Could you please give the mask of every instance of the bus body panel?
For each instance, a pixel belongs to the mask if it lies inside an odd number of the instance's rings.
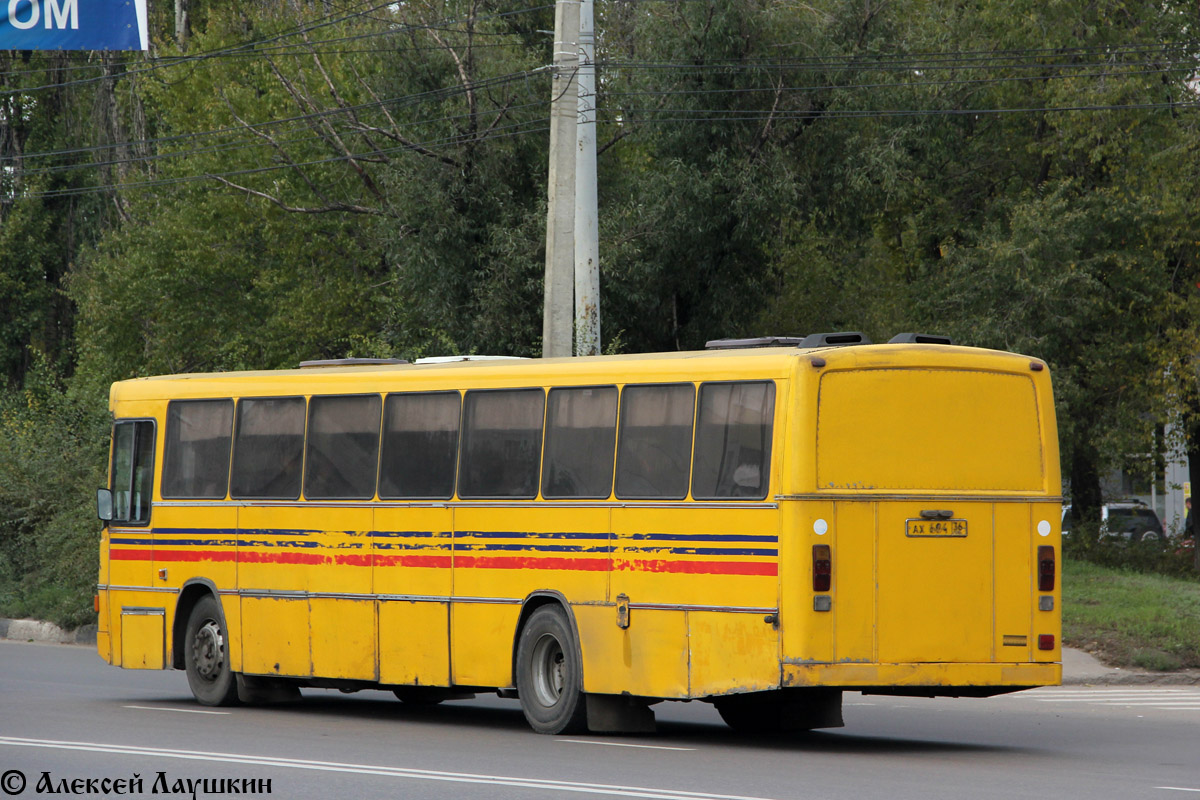
[[[155,420],[155,476],[163,464],[167,405],[170,400],[600,386],[773,380],[776,410],[771,438],[770,493],[759,499],[722,498],[553,500],[516,498],[419,500],[184,500],[162,497],[157,476],[150,526],[109,525],[101,540],[99,653],[111,663],[151,669],[181,662],[171,650],[178,594],[187,581],[204,581],[218,590],[229,635],[228,656],[234,670],[248,674],[400,685],[510,688],[521,607],[533,597],[564,601],[578,631],[585,692],[677,699],[702,698],[788,686],[932,687],[942,693],[1058,683],[1060,676],[1060,589],[1037,591],[1038,548],[1049,546],[1059,558],[1058,465],[1050,378],[1039,362],[1011,354],[942,346],[884,345],[804,351],[784,349],[408,367],[344,368],[141,379],[113,385],[111,406],[117,420]],[[814,585],[814,559],[828,547],[832,574],[828,590]]]

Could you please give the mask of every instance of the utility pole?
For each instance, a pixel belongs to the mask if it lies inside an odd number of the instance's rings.
[[[578,64],[579,0],[557,0],[556,5],[548,189],[543,339],[543,357],[568,357],[572,355],[572,334],[574,285],[575,167],[576,118],[578,114],[577,73]]]
[[[578,76],[578,121],[577,126],[574,276],[575,318],[575,355],[582,356],[600,354],[598,215],[596,136],[596,119],[597,105],[593,0],[579,0],[579,42],[580,62]]]

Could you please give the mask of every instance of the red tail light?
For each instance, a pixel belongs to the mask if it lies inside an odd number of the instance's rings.
[[[1055,637],[1051,634],[1042,634],[1038,636],[1038,649],[1044,651],[1053,650],[1055,646]]]
[[[1055,590],[1055,554],[1053,546],[1038,546],[1038,590],[1042,592],[1050,592]]]
[[[813,545],[813,592],[828,592],[831,587],[831,556],[830,545]]]

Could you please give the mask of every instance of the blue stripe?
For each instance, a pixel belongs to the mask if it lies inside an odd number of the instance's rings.
[[[407,537],[422,538],[449,536],[452,532],[413,531],[369,531],[368,535],[372,537],[389,538]]]
[[[756,542],[773,543],[778,541],[778,535],[737,535],[715,534],[681,534],[659,533],[640,533],[622,537],[637,540],[688,541],[721,542]]]
[[[524,551],[547,552],[598,553],[605,553],[612,552],[613,548],[609,546],[588,547],[580,545],[531,545],[509,544],[481,544],[455,543],[453,547],[454,552],[465,551]]]
[[[734,549],[712,548],[666,547],[643,547],[639,548],[626,548],[629,553],[669,553],[679,555],[721,555],[744,556],[769,556],[774,557],[778,556],[778,549]]]
[[[455,537],[490,538],[543,539],[571,539],[594,540],[606,540],[610,538],[610,534],[606,532],[600,533],[572,532],[501,532],[476,531],[459,531],[455,533]]]
[[[374,546],[376,550],[451,550],[451,545],[449,542],[443,543],[419,544],[401,543],[380,543],[376,542]]]

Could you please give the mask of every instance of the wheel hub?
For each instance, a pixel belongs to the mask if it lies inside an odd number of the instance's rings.
[[[539,703],[550,708],[558,703],[562,695],[565,682],[565,659],[561,644],[553,635],[547,633],[542,636],[534,646],[532,661],[533,673],[533,688]]]
[[[215,621],[209,620],[197,630],[192,643],[192,650],[193,660],[197,674],[202,678],[209,681],[214,680],[219,676],[224,664],[224,658],[223,637],[219,627]]]

